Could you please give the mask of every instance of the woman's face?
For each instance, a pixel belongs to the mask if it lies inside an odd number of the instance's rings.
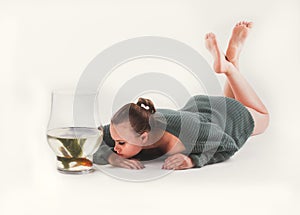
[[[129,158],[134,156],[139,153],[142,149],[142,140],[140,136],[132,129],[129,122],[122,122],[124,123],[116,124],[110,124],[110,133],[115,142],[115,146],[114,149],[117,153],[120,156],[124,158]]]

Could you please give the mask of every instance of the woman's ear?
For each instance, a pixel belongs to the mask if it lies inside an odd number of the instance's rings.
[[[148,140],[148,131],[147,133],[146,131],[142,133],[141,136],[140,135],[142,141],[142,145],[145,145]]]

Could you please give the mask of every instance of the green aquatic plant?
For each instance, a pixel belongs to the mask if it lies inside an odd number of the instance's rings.
[[[57,138],[63,145],[64,147],[61,146],[59,149],[62,153],[64,157],[61,157],[57,156],[57,158],[63,165],[66,169],[70,168],[70,163],[72,162],[76,162],[76,164],[74,166],[74,167],[80,165],[90,166],[90,164],[92,162],[85,158],[82,158],[83,152],[82,148],[85,143],[86,139],[82,138],[67,139],[65,138]]]

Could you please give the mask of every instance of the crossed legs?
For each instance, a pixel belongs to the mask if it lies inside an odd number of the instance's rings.
[[[241,102],[249,111],[254,119],[255,125],[252,135],[256,135],[264,132],[269,124],[269,115],[268,111],[254,90],[248,82],[240,72],[239,69],[239,56],[249,31],[252,26],[252,22],[240,22],[236,24],[233,30],[231,38],[229,42],[228,48],[226,52],[226,56],[220,51],[215,35],[212,33],[208,33],[205,38],[206,47],[210,51],[214,58],[214,68],[215,72],[220,74],[223,73],[227,78],[224,89],[224,95],[227,97],[233,98]]]

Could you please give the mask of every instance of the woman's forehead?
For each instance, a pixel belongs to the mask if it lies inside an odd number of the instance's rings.
[[[110,129],[111,137],[115,140],[123,140],[127,138],[132,135],[132,130],[129,122],[122,122],[122,123],[115,125],[117,124],[112,124],[110,125]]]

